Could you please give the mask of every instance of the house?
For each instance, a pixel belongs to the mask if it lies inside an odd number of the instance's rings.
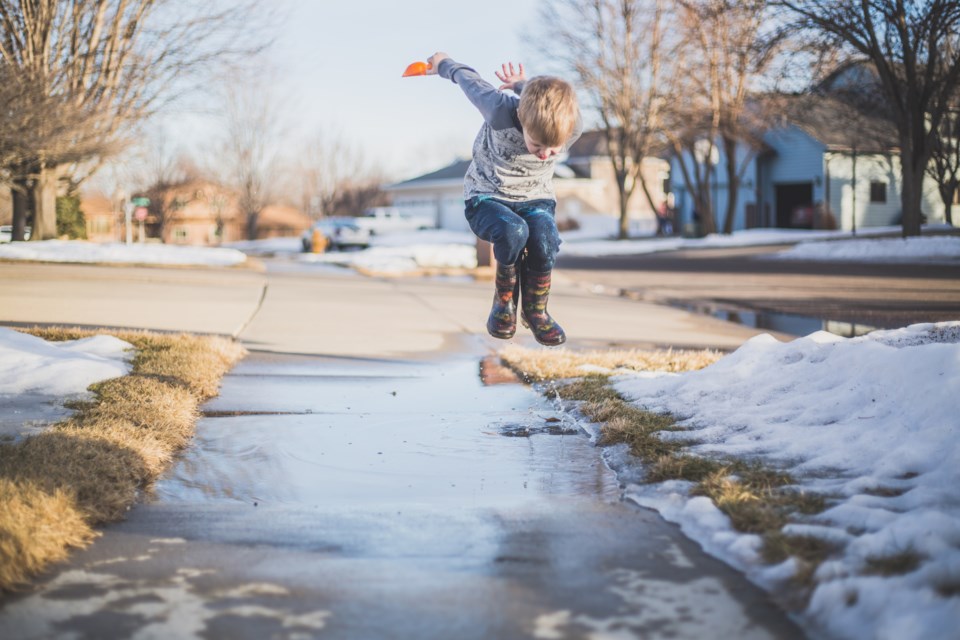
[[[164,243],[207,246],[239,241],[247,239],[246,219],[240,210],[237,199],[230,190],[212,181],[200,179],[194,179],[184,183],[163,188],[155,188],[145,193],[151,200],[146,221],[147,237],[161,239]],[[273,204],[265,207],[257,217],[256,239],[298,236],[311,225],[311,218],[298,209],[287,205]]]
[[[87,240],[95,242],[117,242],[123,240],[124,230],[124,215],[121,204],[101,193],[93,193],[82,196],[79,209],[83,212],[86,225]]]
[[[562,227],[565,220],[579,220],[586,216],[619,217],[619,198],[611,162],[606,153],[606,143],[602,131],[588,131],[573,145],[566,156],[555,165],[554,186],[557,197],[557,218]],[[384,187],[391,199],[393,206],[408,214],[430,216],[439,228],[462,231],[469,230],[464,214],[463,179],[470,163],[470,159],[460,159],[436,171]],[[643,194],[637,189],[630,202],[629,213],[636,229],[652,232],[656,228],[655,215]],[[669,165],[661,159],[649,158],[644,161],[644,174],[652,188],[654,201],[658,204],[665,199],[664,187]]]
[[[855,85],[862,96],[863,78],[851,79],[852,74],[863,74],[862,68],[847,68],[836,74],[809,94],[779,97],[774,104],[781,115],[776,125],[763,134],[760,149],[738,144],[735,161],[745,169],[738,188],[733,230],[766,227],[807,229],[818,228],[837,228],[846,230],[899,224],[901,216],[900,193],[901,178],[899,152],[894,125],[880,114],[863,109],[844,94]],[[682,229],[693,232],[698,221],[694,209],[694,198],[682,180],[681,161],[691,168],[696,160],[689,154],[671,157],[671,187],[677,219]],[[718,229],[722,228],[730,193],[726,178],[726,159],[715,150],[711,156],[697,159],[715,164],[710,189]],[[928,177],[924,181],[922,208],[928,222],[943,222],[944,208],[934,181]]]

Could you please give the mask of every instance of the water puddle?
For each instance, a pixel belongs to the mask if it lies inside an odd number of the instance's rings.
[[[392,363],[390,367],[363,361],[316,364],[303,361],[287,366],[260,360],[254,354],[225,379],[220,396],[205,405],[194,443],[156,487],[158,502],[237,502],[310,506],[415,503],[502,506],[553,495],[619,499],[619,484],[575,420],[550,400],[520,382],[516,375],[493,358],[465,358],[443,362]]]
[[[673,308],[679,308],[692,313],[709,316],[744,326],[800,336],[804,336],[817,331],[824,331],[844,337],[853,337],[864,335],[880,328],[889,328],[860,323],[832,320],[803,315],[754,310],[710,303],[679,303],[669,303]]]

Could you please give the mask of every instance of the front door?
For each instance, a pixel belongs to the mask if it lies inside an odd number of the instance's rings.
[[[775,185],[776,197],[776,226],[780,228],[792,228],[809,229],[813,228],[814,209],[813,204],[813,182],[782,184]]]

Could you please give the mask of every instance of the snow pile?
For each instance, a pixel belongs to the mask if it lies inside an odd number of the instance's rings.
[[[911,238],[865,239],[824,242],[804,242],[777,254],[775,258],[789,260],[821,260],[870,262],[874,261],[893,262],[939,262],[956,263],[960,262],[960,237],[913,237]]]
[[[228,266],[241,264],[247,260],[245,254],[235,249],[168,245],[155,243],[143,244],[96,243],[76,240],[71,241],[50,240],[37,242],[19,242],[0,245],[0,259],[71,263],[109,263],[132,264]]]
[[[436,244],[428,243],[396,246],[376,246],[363,251],[351,251],[316,254],[303,254],[300,259],[305,262],[336,264],[381,273],[405,273],[427,268],[456,268],[471,269],[477,267],[477,257],[475,245],[453,244]]]
[[[787,532],[827,538],[842,545],[842,552],[821,566],[807,616],[831,635],[842,637],[951,637],[960,627],[960,403],[960,322],[919,325],[848,339],[821,332],[784,344],[767,335],[754,337],[735,352],[704,370],[676,375],[625,375],[615,378],[616,389],[640,407],[677,416],[689,430],[675,435],[700,441],[691,451],[707,456],[757,457],[791,472],[803,490],[828,495],[828,510],[806,522],[789,526]],[[792,560],[779,567],[761,567],[756,555],[760,539],[732,531],[726,518],[701,498],[689,498],[686,482],[632,487],[628,493],[639,503],[659,510],[714,553],[768,586],[794,572]],[[913,553],[921,562],[903,575],[868,575],[868,560]]]
[[[63,396],[83,393],[92,384],[106,379],[123,376],[129,373],[131,366],[127,361],[132,345],[111,336],[99,335],[73,341],[51,342],[7,328],[0,327],[0,398],[17,394],[32,393],[56,396]]]

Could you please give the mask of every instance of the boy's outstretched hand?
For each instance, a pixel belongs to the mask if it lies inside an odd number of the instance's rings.
[[[519,69],[515,71],[514,64],[511,62],[502,64],[502,71],[495,71],[495,74],[504,84],[499,87],[500,90],[513,89],[519,83],[526,80],[523,64],[518,62]]]
[[[448,54],[441,52],[437,52],[427,58],[428,69],[427,70],[427,75],[434,75],[438,73],[439,63],[443,60],[449,58]]]

